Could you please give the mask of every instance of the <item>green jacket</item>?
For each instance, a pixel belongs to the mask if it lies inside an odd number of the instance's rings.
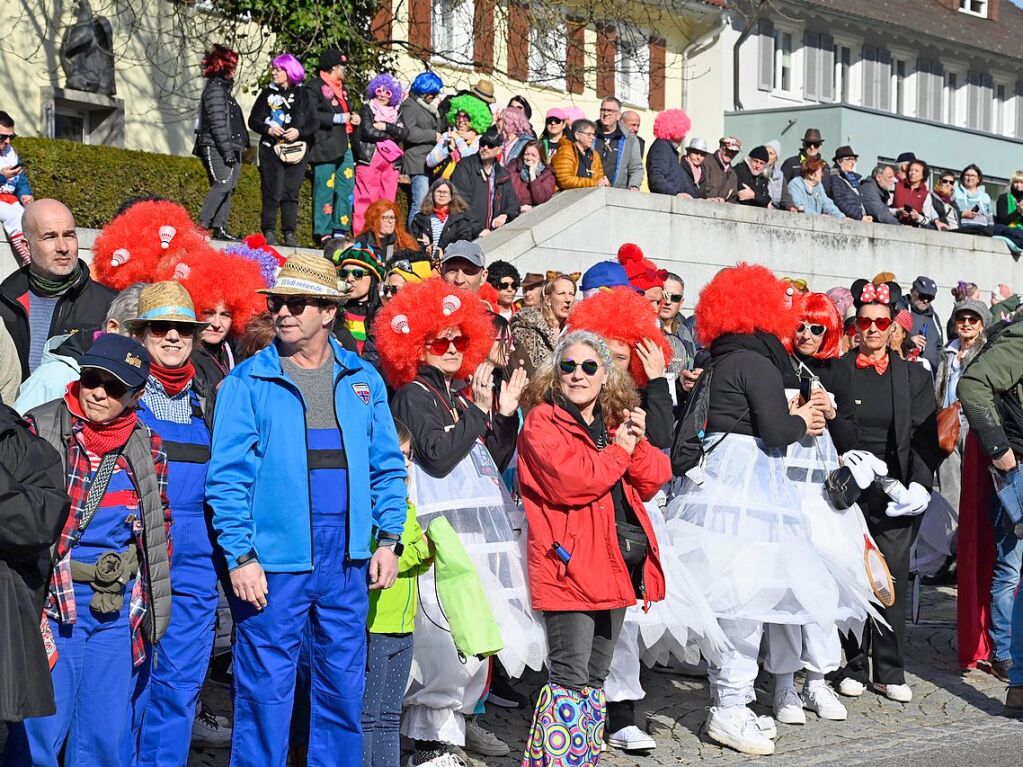
[[[1021,424],[1003,423],[1003,413],[1022,415],[1020,395],[1023,390],[1023,322],[1016,322],[1006,327],[988,347],[982,350],[961,374],[957,388],[957,394],[972,431],[976,434],[986,452],[993,458],[998,458],[1011,448],[1023,454],[1020,429]],[[1006,424],[1009,428],[1007,437]]]
[[[418,575],[430,568],[430,550],[421,528],[416,519],[416,513],[413,504],[408,500],[404,532],[402,536],[404,551],[399,560],[397,581],[388,590],[371,590],[368,617],[368,632],[373,633],[413,633],[418,603]]]

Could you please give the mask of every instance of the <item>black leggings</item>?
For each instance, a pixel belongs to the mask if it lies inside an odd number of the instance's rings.
[[[302,162],[291,165],[285,164],[280,161],[271,147],[261,143],[259,147],[259,166],[261,178],[262,207],[261,220],[261,230],[270,231],[275,229],[278,209],[280,209],[283,232],[295,232],[297,228],[298,204],[299,192],[305,175],[306,163]]]

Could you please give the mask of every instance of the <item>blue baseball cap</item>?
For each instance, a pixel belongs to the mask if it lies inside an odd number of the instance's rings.
[[[580,288],[583,292],[600,288],[626,287],[632,289],[624,268],[619,262],[606,261],[599,262],[591,267],[583,274]]]
[[[140,389],[149,377],[151,359],[147,350],[137,341],[132,338],[112,333],[106,333],[99,336],[79,361],[80,368],[95,368],[109,373],[121,381],[130,389]]]

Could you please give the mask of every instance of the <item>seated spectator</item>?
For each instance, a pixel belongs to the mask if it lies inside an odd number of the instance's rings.
[[[891,166],[884,163],[875,167],[869,179],[861,180],[859,188],[859,195],[865,211],[876,223],[889,224],[896,224],[900,223],[891,211],[892,201],[892,192],[896,178],[895,169]]]
[[[803,164],[800,176],[791,180],[788,185],[788,189],[794,204],[799,212],[818,215],[825,214],[841,219],[846,217],[835,205],[822,188],[822,180],[826,166],[823,160],[816,157],[810,157]]]
[[[548,163],[542,141],[533,139],[524,146],[519,156],[509,163],[507,168],[521,206],[521,212],[525,212],[549,200],[558,191],[553,170]]]
[[[638,139],[634,134],[624,129],[620,122],[621,118],[621,102],[612,96],[602,99],[599,119],[596,123],[596,130],[594,148],[600,156],[604,173],[613,188],[637,190],[642,186],[644,173],[642,155]]]
[[[649,189],[651,193],[694,197],[703,195],[689,193],[698,191],[691,175],[687,179],[681,156],[685,137],[691,126],[690,118],[683,110],[664,110],[655,117],[654,128],[655,139],[647,156],[646,164]],[[704,153],[697,162],[702,165]],[[696,172],[702,177],[702,171],[698,170]]]
[[[452,185],[468,203],[474,231],[473,238],[485,235],[517,217],[521,206],[507,170],[497,162],[501,149],[501,138],[496,129],[491,128],[479,139],[479,152],[460,161],[451,176]]]
[[[892,211],[898,220],[905,225],[920,227],[932,226],[943,231],[948,227],[938,220],[926,182],[929,175],[929,166],[923,161],[914,159],[908,163],[906,178],[898,182],[895,187]]]
[[[950,172],[943,172],[935,184],[935,188],[931,193],[931,202],[937,216],[937,220],[946,225],[949,231],[960,231],[961,212],[953,195],[953,190],[956,180],[954,175]]]
[[[866,212],[859,191],[862,178],[855,170],[858,157],[850,146],[845,145],[838,148],[833,159],[835,166],[831,171],[831,197],[836,206],[847,218],[869,222],[873,221],[872,217]]]
[[[751,150],[745,159],[735,167],[738,190],[736,197],[733,201],[744,205],[765,208],[770,204],[769,183],[763,172],[770,158],[769,152],[765,146],[758,146]]]
[[[970,164],[961,172],[959,181],[954,190],[954,198],[961,214],[960,232],[976,234],[991,235],[994,222],[993,207],[991,199],[984,187],[982,172],[976,164]]]
[[[769,156],[769,160],[764,170],[764,174],[768,181],[768,187],[772,207],[783,210],[789,210],[795,212],[795,208],[788,193],[787,182],[781,169],[780,154],[781,148],[780,141],[772,140],[765,144]]]
[[[510,106],[501,112],[498,118],[498,124],[503,142],[502,144],[501,163],[507,167],[509,163],[518,157],[526,144],[534,138],[532,129],[523,110]]]
[[[736,197],[738,189],[737,178],[732,163],[742,147],[741,141],[734,137],[722,137],[719,141],[719,149],[704,164],[705,186],[707,198],[730,202]]]
[[[26,266],[30,260],[29,249],[22,227],[22,217],[26,206],[33,201],[32,191],[19,157],[13,146],[13,142],[16,137],[13,118],[6,112],[0,110],[0,224],[7,233],[20,266]]]
[[[501,317],[509,321],[518,310],[514,300],[521,282],[520,274],[512,264],[501,260],[497,260],[491,263],[487,271],[486,281],[494,288],[498,296],[497,300],[496,313]]]
[[[552,167],[559,190],[611,186],[604,174],[600,157],[593,149],[596,129],[595,123],[585,118],[573,122],[571,128],[571,139],[563,136],[558,146],[558,151],[552,161]]]
[[[554,155],[563,136],[567,122],[567,116],[564,110],[559,107],[554,107],[548,110],[545,120],[545,127],[540,137],[548,161],[552,160]]]
[[[824,142],[820,130],[816,128],[808,128],[804,133],[801,144],[800,152],[784,161],[781,167],[786,183],[801,175],[801,169],[804,162],[810,158],[820,158],[821,148]]]
[[[479,148],[479,137],[493,125],[492,115],[487,105],[477,97],[466,94],[457,96],[450,101],[450,107],[446,115],[447,121],[455,127],[443,133],[436,145],[427,156],[426,165],[429,169],[441,168],[440,175],[445,178],[450,178],[457,163],[462,159],[475,154]]]
[[[420,210],[413,217],[410,234],[431,253],[436,249],[445,250],[453,241],[473,239],[474,226],[467,204],[448,179],[440,178],[431,185],[430,190]]]

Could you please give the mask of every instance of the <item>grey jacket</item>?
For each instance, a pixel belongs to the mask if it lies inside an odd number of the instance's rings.
[[[840,210],[849,218],[855,220],[862,220],[864,215],[870,215],[865,212],[865,207],[859,192],[859,186],[863,183],[862,178],[856,173],[857,183],[856,188],[844,177],[839,169],[832,168],[831,173],[832,178],[831,195],[836,207]]]
[[[399,109],[400,119],[408,130],[409,135],[404,144],[405,151],[401,163],[401,173],[409,175],[423,175],[427,173],[426,162],[427,155],[437,143],[437,135],[441,130],[441,120],[436,111],[432,111],[416,98],[410,97],[403,102]]]
[[[610,181],[614,177],[613,188],[626,189],[633,187],[641,188],[644,178],[644,166],[642,148],[636,135],[619,125],[619,129],[623,135],[620,158],[615,162],[614,153],[603,151],[603,140],[598,132],[595,140],[594,148],[600,155],[605,174]],[[617,142],[621,139],[616,137],[611,143]],[[616,164],[618,174],[615,176]]]
[[[867,215],[872,216],[875,223],[890,224],[899,224],[898,220],[891,211],[889,207],[890,193],[880,189],[874,177],[862,179],[859,186],[859,196]]]

